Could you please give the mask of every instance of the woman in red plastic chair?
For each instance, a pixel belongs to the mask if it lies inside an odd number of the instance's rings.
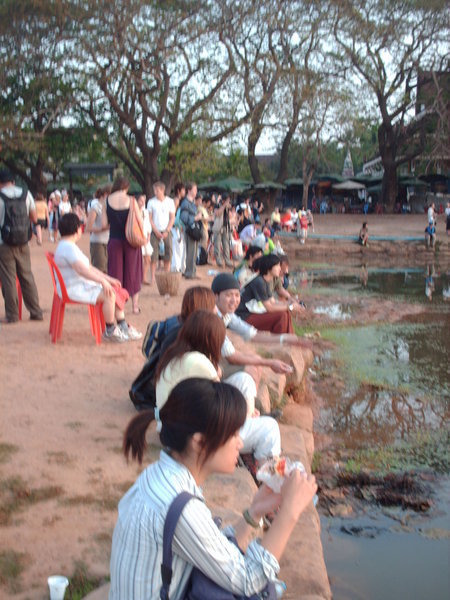
[[[103,303],[103,311],[106,327],[103,337],[104,341],[123,342],[130,340],[120,325],[126,323],[124,313],[116,305],[116,292],[121,286],[121,282],[105,274],[90,264],[88,258],[79,248],[76,244],[82,234],[82,228],[81,223],[77,215],[73,213],[69,213],[62,216],[59,223],[59,230],[61,237],[54,256],[54,260],[59,269],[64,280],[69,298],[75,301],[90,304]]]

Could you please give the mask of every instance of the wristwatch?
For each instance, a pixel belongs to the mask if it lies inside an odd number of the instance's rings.
[[[288,309],[292,312],[294,307],[293,303],[291,303],[288,305]]]
[[[256,529],[257,528],[262,528],[264,523],[262,517],[259,521],[255,521],[251,516],[249,512],[249,509],[245,509],[242,514],[246,522],[252,527]]]

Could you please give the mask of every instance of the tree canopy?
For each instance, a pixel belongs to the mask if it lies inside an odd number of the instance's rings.
[[[263,143],[278,148],[274,179],[280,183],[290,176],[301,176],[307,184],[334,146],[344,155],[351,144],[361,159],[373,150],[373,133],[376,126],[376,145],[384,167],[383,200],[392,208],[396,195],[396,169],[422,152],[426,145],[437,150],[439,142],[430,143],[430,130],[440,131],[440,152],[448,125],[448,99],[443,95],[437,73],[448,71],[448,12],[444,2],[411,0],[290,0],[195,0],[150,0],[58,0],[4,0],[0,9],[0,161],[11,168],[34,192],[44,190],[48,178],[58,178],[65,162],[88,160],[110,160],[112,155],[147,194],[156,180],[162,179],[170,189],[175,180],[188,177],[215,178],[230,174],[250,176],[257,184],[267,175],[258,157]],[[419,73],[426,73],[436,92],[421,118],[414,116]]]

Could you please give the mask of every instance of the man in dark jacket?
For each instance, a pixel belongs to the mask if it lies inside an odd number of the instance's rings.
[[[30,251],[27,233],[30,221],[36,224],[37,220],[34,200],[30,192],[24,194],[22,189],[15,185],[12,174],[6,170],[0,170],[0,278],[5,305],[6,318],[4,322],[11,323],[19,321],[19,307],[16,283],[16,275],[19,281],[25,305],[29,311],[31,320],[43,320],[42,311],[40,307],[38,293],[31,269]],[[18,228],[16,233],[7,238],[4,228],[8,202],[25,203],[25,207],[16,213],[23,212],[25,217],[22,224],[18,219],[14,225]],[[22,228],[24,237],[21,242],[19,228]]]
[[[185,232],[186,254],[186,267],[183,276],[188,279],[199,279],[196,275],[196,262],[198,245],[198,241],[195,240],[190,236],[188,231],[195,221],[201,220],[202,214],[197,212],[197,207],[195,203],[195,199],[197,194],[197,185],[191,182],[186,185],[186,196],[182,201],[180,207],[180,219],[184,225]]]

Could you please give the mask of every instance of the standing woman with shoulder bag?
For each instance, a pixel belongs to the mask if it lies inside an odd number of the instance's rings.
[[[142,251],[140,247],[132,247],[126,239],[125,230],[131,202],[136,200],[128,195],[129,183],[125,177],[119,177],[114,181],[111,193],[106,200],[106,209],[102,213],[102,221],[103,227],[110,226],[110,235],[108,243],[108,275],[117,279],[121,282],[123,288],[127,290],[132,300],[133,313],[137,315],[140,311],[138,304],[139,294],[143,276],[143,268]],[[118,324],[131,341],[142,338],[142,334],[124,320]]]

